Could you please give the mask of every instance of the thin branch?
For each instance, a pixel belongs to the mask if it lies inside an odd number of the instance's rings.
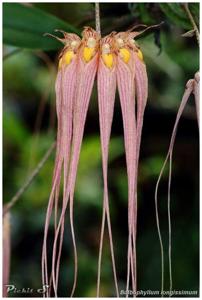
[[[5,203],[5,208],[3,214],[5,215],[16,203],[29,186],[40,171],[50,156],[56,145],[56,142],[53,142],[52,144],[43,157],[36,167],[30,175],[23,185],[18,191],[11,199],[6,205]]]
[[[101,35],[101,31],[100,20],[100,9],[99,4],[97,1],[95,4],[95,17],[96,29],[97,33]]]
[[[184,3],[186,4],[183,4],[185,10],[192,25],[195,32],[196,38],[199,46],[200,48],[200,35],[199,30],[194,19],[188,6],[188,3]]]

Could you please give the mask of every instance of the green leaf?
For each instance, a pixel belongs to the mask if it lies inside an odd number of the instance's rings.
[[[145,3],[139,3],[138,6],[140,13],[142,22],[145,24],[154,24],[155,22],[155,21],[150,14],[148,8]]]
[[[54,50],[60,48],[61,44],[56,40],[46,36],[44,36],[44,33],[53,33],[54,29],[61,29],[66,31],[75,33],[80,34],[76,28],[54,16],[34,7],[31,7],[16,3],[3,3],[3,42],[6,44],[15,46],[23,48],[35,49],[50,50]]]
[[[196,23],[199,24],[199,3],[189,3],[189,8],[192,14],[192,16],[193,16]]]
[[[186,16],[185,12],[184,15],[182,18],[182,12],[180,7],[178,6],[177,6],[177,10],[175,5],[179,5],[175,3],[170,4],[162,3],[161,2],[160,7],[161,9],[170,20],[175,24],[183,28],[184,29],[191,29],[191,25],[190,22]]]
[[[184,20],[187,21],[187,15],[184,9],[183,8],[181,3],[168,3],[167,6],[169,6],[169,7],[179,18]]]

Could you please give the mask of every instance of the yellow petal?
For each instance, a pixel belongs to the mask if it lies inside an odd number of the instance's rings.
[[[65,64],[69,65],[71,62],[74,56],[74,52],[70,50],[71,51],[67,51],[64,55],[64,60]]]
[[[113,55],[111,54],[102,54],[102,57],[105,64],[108,68],[112,68],[113,64]]]
[[[122,48],[119,50],[122,58],[125,63],[128,63],[129,60],[131,55],[129,51],[130,50],[124,49],[126,48]]]
[[[89,62],[92,58],[94,54],[94,48],[84,47],[83,53],[83,57],[85,61],[85,62]]]
[[[143,61],[143,54],[141,50],[138,50],[137,55],[139,58],[139,59]]]
[[[72,60],[75,55],[73,51],[69,50],[71,51],[67,51],[62,57],[63,58],[60,58],[58,66],[59,70],[61,69],[63,65],[68,65],[70,64]]]
[[[59,61],[58,68],[61,69],[62,67],[63,61],[62,57]]]

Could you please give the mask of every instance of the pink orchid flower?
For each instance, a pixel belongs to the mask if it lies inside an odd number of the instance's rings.
[[[59,272],[60,259],[64,232],[64,226],[65,214],[68,202],[70,203],[70,220],[74,250],[75,262],[75,272],[74,283],[72,291],[72,296],[76,285],[77,271],[77,255],[73,223],[73,199],[79,156],[83,135],[85,122],[90,98],[97,69],[97,61],[98,59],[97,48],[99,36],[95,31],[90,28],[84,28],[82,41],[77,35],[63,32],[65,39],[58,39],[66,45],[60,55],[59,68],[56,83],[56,106],[58,121],[57,148],[52,188],[47,211],[44,235],[44,240],[42,256],[42,274],[43,284],[48,284],[52,279],[55,296],[57,296],[57,291]],[[53,208],[54,203],[57,216],[57,212],[62,166],[64,171],[63,188],[63,198],[62,209],[59,220],[55,216],[55,235],[53,247],[52,262],[52,272],[49,280],[47,264],[47,239],[48,229]],[[58,244],[59,237],[59,249],[57,254]],[[51,295],[49,290],[47,296]],[[57,258],[57,265],[55,265]]]
[[[97,293],[97,297],[99,297],[100,284],[101,262],[103,242],[104,229],[105,225],[105,217],[107,217],[107,222],[108,228],[113,269],[117,297],[119,297],[118,284],[117,279],[115,262],[113,246],[113,242],[111,226],[109,207],[108,192],[107,173],[108,159],[108,152],[111,129],[114,109],[115,96],[116,90],[116,57],[114,51],[114,37],[115,33],[113,33],[101,40],[100,45],[101,53],[99,59],[98,73],[97,77],[98,91],[98,97],[99,113],[100,127],[101,145],[102,151],[103,173],[104,189],[102,222],[101,233],[98,266]]]
[[[147,98],[147,76],[142,53],[136,44],[133,39],[139,33],[122,32],[116,35],[117,54],[117,81],[121,105],[123,120],[124,134],[128,180],[128,224],[129,228],[128,245],[128,256],[127,279],[126,291],[129,291],[130,269],[131,271],[133,292],[136,293],[136,237],[137,215],[137,181],[138,165],[140,146],[144,112]]]
[[[46,217],[42,258],[42,275],[43,283],[53,285],[54,294],[57,296],[60,262],[64,231],[65,215],[68,203],[70,207],[70,223],[73,243],[75,267],[74,272],[74,281],[71,296],[73,296],[76,287],[78,263],[77,252],[74,230],[73,213],[74,194],[78,164],[88,107],[96,74],[97,74],[99,115],[102,155],[104,189],[103,202],[103,211],[100,243],[98,265],[97,296],[99,296],[103,239],[106,217],[108,228],[113,271],[117,297],[119,296],[118,282],[117,277],[109,208],[107,175],[108,159],[108,152],[115,100],[116,85],[118,88],[122,110],[128,182],[128,226],[129,230],[128,243],[127,291],[129,288],[130,272],[132,276],[132,288],[136,293],[136,235],[137,213],[137,186],[138,164],[144,112],[147,99],[148,88],[147,83],[147,75],[142,53],[133,39],[139,33],[124,32],[118,34],[114,32],[102,39],[93,29],[86,27],[83,32],[81,40],[77,35],[63,32],[64,38],[55,37],[65,45],[60,55],[58,75],[56,81],[56,106],[58,122],[57,145],[52,187]],[[52,267],[50,275],[48,274],[47,247],[48,229],[53,211],[55,208],[55,232],[52,253]],[[63,171],[63,194],[62,209],[58,217],[59,196],[62,173]],[[45,294],[50,297],[51,289]]]

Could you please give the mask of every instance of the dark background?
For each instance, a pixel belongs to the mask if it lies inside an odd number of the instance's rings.
[[[168,4],[170,11],[165,5],[150,3],[131,4],[125,3],[101,3],[101,27],[103,35],[115,30],[126,30],[137,23],[157,24],[164,20],[164,25],[159,29],[141,38],[138,42],[142,49],[147,67],[149,82],[149,96],[145,113],[141,149],[138,185],[137,269],[138,282],[138,290],[159,290],[161,282],[160,248],[158,238],[155,217],[154,194],[156,182],[167,151],[176,115],[187,80],[193,77],[199,66],[199,50],[195,37],[186,38],[181,35],[192,28],[186,14],[179,4],[174,3],[178,10]],[[16,193],[50,146],[56,135],[55,97],[54,88],[58,50],[45,51],[12,45],[4,44],[3,85],[4,102],[3,107],[3,162],[3,196],[5,204]],[[194,102],[191,98],[180,121],[174,150],[171,195],[173,290],[199,290],[199,141]],[[92,96],[88,113],[77,178],[74,206],[74,219],[79,258],[78,283],[75,296],[90,297],[96,295],[96,284],[98,253],[102,211],[102,196],[103,190],[96,85]],[[54,163],[54,155],[52,155],[36,178],[11,211],[11,261],[10,282],[19,288],[28,287],[36,289],[41,287],[41,255],[45,214],[51,187],[52,174]],[[121,111],[117,96],[111,136],[109,170],[109,184],[110,206],[115,252],[120,289],[125,289],[127,260],[127,183]],[[30,4],[30,8],[35,6],[64,20],[81,31],[82,27],[87,25],[94,26],[94,3],[71,4],[41,3]],[[62,257],[59,296],[69,296],[73,280],[73,251],[67,212],[66,229]],[[167,192],[168,169],[166,169],[159,190],[159,204],[160,222],[166,253],[165,289],[169,289],[167,250],[168,243]],[[107,231],[105,232],[101,282],[101,296],[115,296]],[[196,21],[198,23],[198,3],[190,4]],[[39,296],[36,292],[32,294],[13,294],[8,296],[33,297]],[[177,17],[170,12],[178,11]],[[50,231],[53,235],[53,223]]]

